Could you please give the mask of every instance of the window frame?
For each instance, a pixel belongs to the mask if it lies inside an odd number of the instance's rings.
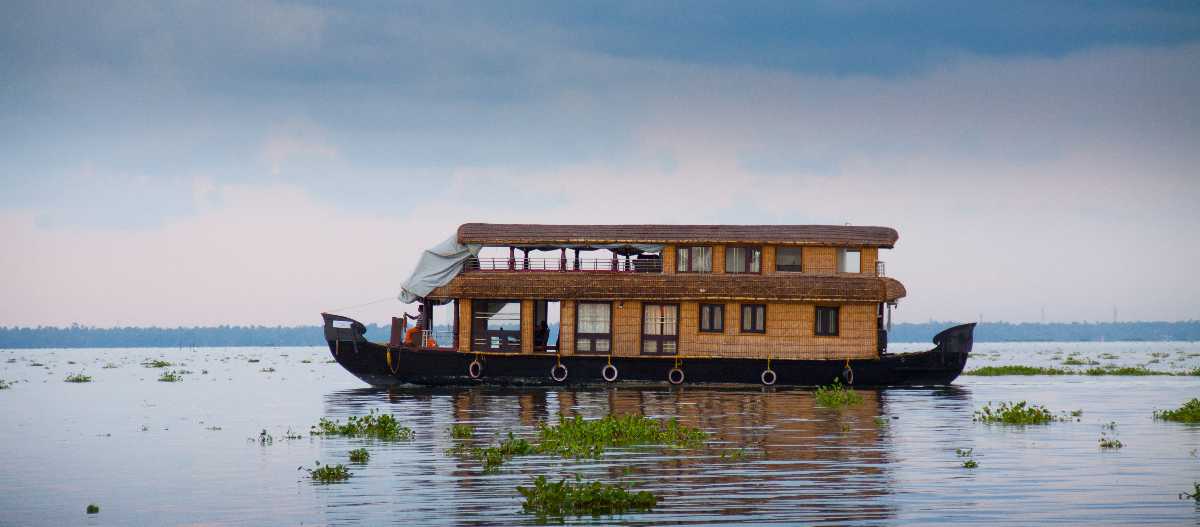
[[[725,304],[713,303],[700,303],[698,306],[698,331],[704,333],[724,334],[725,330],[724,326],[725,316]],[[706,307],[719,309],[720,315],[713,320],[719,323],[720,328],[712,329],[705,329],[704,308]]]
[[[777,246],[775,250],[775,271],[787,273],[804,272],[803,265],[803,255],[804,251],[802,246]],[[795,250],[797,253],[799,263],[793,266],[789,265],[789,267],[795,267],[795,269],[781,269],[779,261],[780,251],[783,250]]]
[[[507,353],[520,353],[523,347],[521,322],[523,322],[524,303],[519,300],[509,299],[481,299],[472,301],[471,351]],[[478,318],[479,313],[486,313],[490,304],[516,304],[518,308],[517,330],[487,330],[487,320]],[[493,338],[499,339],[498,347],[491,347],[491,342]],[[509,338],[515,336],[515,343]]]
[[[845,247],[838,250],[836,265],[837,265],[837,273],[850,274],[864,274],[863,269],[863,265],[862,248],[855,248]],[[851,252],[858,253],[858,269],[852,271],[844,270],[845,264],[846,254]]]
[[[835,337],[840,336],[840,306],[814,306],[814,336],[825,337]],[[822,332],[821,321],[821,311],[827,312],[832,311],[833,315],[832,322],[832,332]]]
[[[675,269],[676,273],[712,273],[713,246],[709,245],[677,245],[675,249],[675,256],[676,260],[675,265]],[[694,270],[696,260],[692,254],[692,250],[698,248],[708,248],[709,269],[706,271]],[[688,262],[686,270],[679,270],[682,260],[679,253],[686,250],[688,254]]]
[[[726,274],[762,274],[762,262],[763,246],[747,245],[729,245],[724,248],[724,256],[723,269]],[[729,260],[731,249],[736,249],[747,250],[742,261],[747,271],[730,271],[729,266]],[[751,271],[753,259],[753,251],[758,251],[758,261],[759,265],[757,271]]]
[[[678,345],[680,325],[680,304],[667,302],[643,302],[641,305],[641,316],[639,320],[639,325],[641,336],[639,343],[639,351],[641,355],[662,356],[674,356],[679,354]],[[673,335],[658,334],[654,335],[646,334],[645,330],[647,306],[660,306],[664,307],[671,306],[675,307],[675,331]],[[675,342],[675,352],[671,353],[662,351],[664,342]],[[656,343],[656,352],[645,352],[645,345],[647,341],[652,341]]]
[[[739,316],[740,320],[739,327],[740,333],[766,334],[767,330],[766,318],[767,304],[761,303],[745,303],[740,305],[739,310]],[[753,329],[753,323],[750,329],[746,329],[746,307],[761,307],[761,320],[762,330]],[[753,322],[755,317],[751,316],[751,322]]]
[[[572,339],[572,350],[574,354],[597,355],[610,355],[613,351],[613,303],[610,301],[576,301],[574,308],[574,325]],[[584,333],[579,331],[580,327],[579,321],[580,313],[580,306],[586,304],[607,305],[609,314],[608,321],[609,326],[607,333]],[[596,351],[596,340],[608,340],[608,351]],[[588,339],[590,350],[582,351],[581,352],[578,345],[581,339]]]

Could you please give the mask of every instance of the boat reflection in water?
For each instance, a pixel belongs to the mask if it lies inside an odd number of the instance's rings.
[[[587,479],[633,483],[664,498],[652,514],[622,516],[624,523],[720,523],[728,521],[866,523],[896,520],[895,467],[900,453],[893,441],[893,427],[900,423],[889,412],[889,399],[906,396],[925,400],[944,418],[948,411],[970,422],[971,402],[963,388],[858,390],[864,402],[839,411],[818,406],[810,389],[621,387],[617,388],[478,388],[355,390],[330,394],[328,412],[333,415],[363,414],[369,407],[391,412],[417,430],[415,467],[423,474],[395,472],[391,478],[417,478],[437,488],[414,493],[442,497],[421,510],[440,513],[448,524],[486,524],[520,513],[512,486],[527,482],[530,476],[569,477],[576,473]],[[595,418],[610,414],[671,418],[709,433],[705,446],[694,449],[646,448],[608,450],[600,460],[566,460],[551,456],[525,456],[505,464],[497,474],[483,475],[477,458],[445,453],[455,442],[446,431],[451,423],[468,423],[475,426],[474,446],[485,446],[510,433],[533,439],[538,423],[554,423],[561,417]],[[937,430],[938,437],[954,436],[954,431]],[[529,516],[514,516],[511,521],[527,521]],[[937,428],[937,423],[922,423],[920,427]]]

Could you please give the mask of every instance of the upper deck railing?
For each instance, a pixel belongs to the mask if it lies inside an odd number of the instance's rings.
[[[592,258],[504,258],[472,258],[467,260],[465,270],[470,271],[578,271],[621,272],[662,272],[662,260],[655,258],[631,259]]]

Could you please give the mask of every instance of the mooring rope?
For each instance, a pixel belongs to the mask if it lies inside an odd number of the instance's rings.
[[[380,303],[386,301],[394,299],[396,297],[390,296],[364,303],[360,304],[342,307],[326,311],[328,313],[336,313],[340,312],[359,308]]]

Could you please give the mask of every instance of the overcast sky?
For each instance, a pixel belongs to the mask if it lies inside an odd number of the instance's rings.
[[[421,249],[449,236],[462,222],[629,223],[846,223],[895,227],[901,239],[881,256],[910,292],[896,313],[897,321],[977,320],[1048,321],[1112,320],[1175,320],[1200,318],[1200,6],[1195,2],[725,2],[487,3],[91,2],[4,2],[0,14],[0,325],[318,324],[320,311],[394,296]],[[405,307],[391,300],[347,313],[380,322]]]

